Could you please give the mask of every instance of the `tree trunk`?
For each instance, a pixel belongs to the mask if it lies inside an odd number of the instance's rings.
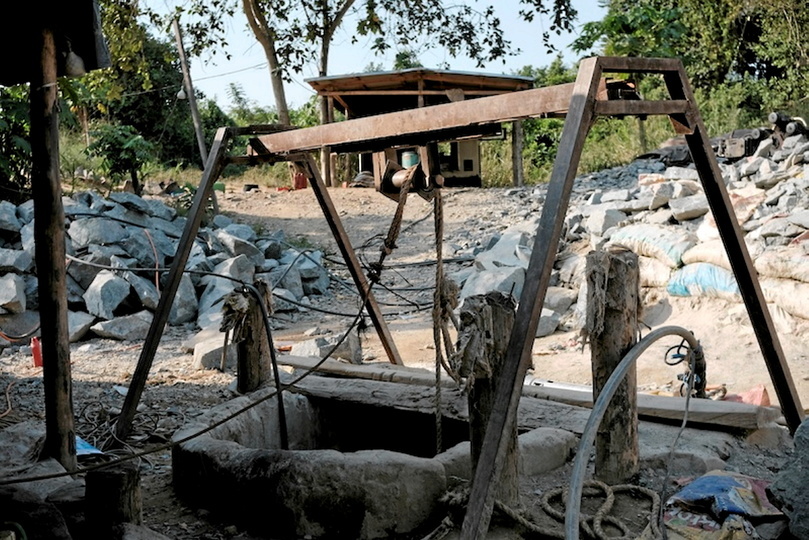
[[[485,295],[472,296],[466,299],[461,314],[461,328],[458,340],[461,360],[460,376],[473,380],[468,395],[470,438],[473,476],[478,463],[486,430],[493,408],[498,380],[501,376],[505,353],[514,322],[516,305],[512,297],[499,292],[491,292]],[[511,506],[519,505],[517,428],[516,421],[506,428],[509,444],[496,495],[497,499]]]
[[[291,125],[288,105],[286,99],[281,70],[275,46],[275,34],[273,29],[269,27],[267,20],[259,5],[257,0],[243,0],[243,9],[251,29],[264,50],[268,63],[272,88],[280,124]]]
[[[585,274],[587,282],[587,330],[591,351],[593,378],[593,400],[595,401],[613,371],[637,341],[640,308],[639,299],[639,267],[637,255],[631,252],[609,252],[598,251],[587,254]],[[636,378],[636,370],[633,365],[613,397],[598,430],[596,449],[595,474],[598,479],[610,484],[624,483],[638,472],[638,432]]]

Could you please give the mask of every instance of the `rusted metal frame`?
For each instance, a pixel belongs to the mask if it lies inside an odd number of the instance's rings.
[[[373,323],[383,347],[391,363],[398,365],[404,365],[382,313],[363,270],[326,188],[320,176],[317,165],[312,156],[307,154],[294,161],[305,171],[340,251],[346,263],[357,288],[365,298],[365,307]]]
[[[472,100],[456,102],[361,118],[286,132],[261,136],[261,140],[270,152],[281,153],[314,150],[323,146],[344,147],[353,143],[367,143],[385,139],[395,139],[416,135],[428,140],[432,132],[483,124],[500,123],[501,121],[563,113],[567,111],[573,87],[572,83],[511,93]]]
[[[598,92],[601,70],[596,57],[582,60],[569,104],[569,113],[565,123],[540,220],[514,325],[507,350],[501,378],[498,382],[495,400],[474,479],[461,534],[463,539],[480,539],[486,537],[494,501],[493,483],[497,481],[507,440],[504,436],[509,425],[515,422],[525,373],[531,364],[531,350],[562,230],[576,172],[584,142],[594,115],[595,100]]]
[[[121,413],[116,422],[114,430],[117,439],[123,441],[128,434],[161,338],[165,327],[195,238],[200,226],[214,184],[220,175],[225,163],[224,156],[232,136],[231,128],[218,128],[200,184],[196,191],[183,233],[179,241],[177,249],[156,309],[122,407]]]
[[[741,294],[743,299],[788,427],[793,434],[804,419],[803,408],[782,347],[758,280],[757,273],[743,238],[743,233],[737,219],[703,123],[695,103],[684,69],[680,66],[679,71],[665,74],[664,78],[670,94],[675,99],[684,99],[694,104],[692,112],[688,116],[692,133],[684,135],[702,184]]]
[[[669,100],[651,101],[643,100],[639,101],[635,100],[622,100],[604,101],[598,100],[595,105],[595,111],[596,115],[614,116],[637,115],[659,115],[684,114],[690,110],[690,103],[685,100]]]

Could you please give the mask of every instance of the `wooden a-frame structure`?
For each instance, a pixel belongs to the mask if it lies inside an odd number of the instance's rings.
[[[474,480],[461,538],[485,538],[491,514],[494,490],[504,449],[506,426],[515,421],[524,376],[531,363],[531,348],[554,262],[584,141],[597,116],[668,115],[676,132],[685,137],[729,259],[789,429],[793,434],[803,419],[802,407],[750,256],[748,252],[682,63],[676,59],[597,57],[582,60],[575,83],[554,86],[299,129],[280,129],[276,126],[225,127],[218,130],[182,236],[115,430],[121,439],[127,433],[141,395],[207,200],[221,171],[228,163],[253,164],[283,161],[296,163],[306,174],[359,290],[368,293],[369,285],[309,152],[328,146],[335,152],[358,150],[377,151],[396,145],[420,146],[424,176],[439,181],[433,150],[436,142],[484,133],[492,124],[532,117],[566,116],[565,123],[505,359],[504,373],[497,387],[495,401]],[[655,101],[609,99],[602,76],[607,73],[640,73],[661,75],[671,99]],[[392,363],[402,363],[373,294],[368,294],[366,307]],[[227,150],[236,136],[249,136],[251,155],[229,156]]]

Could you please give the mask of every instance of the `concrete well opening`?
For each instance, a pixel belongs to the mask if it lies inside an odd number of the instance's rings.
[[[309,397],[285,391],[284,397],[290,450],[281,450],[276,398],[265,399],[274,389],[266,388],[213,408],[179,430],[174,437],[176,441],[217,422],[249,404],[261,401],[257,406],[201,436],[176,446],[173,452],[173,482],[177,494],[192,504],[207,508],[255,534],[266,538],[406,538],[435,526],[441,518],[438,499],[446,491],[448,474],[456,472],[458,449],[468,438],[468,426],[460,420],[444,418],[442,436],[445,447],[454,447],[452,452],[435,455],[435,419],[429,414],[330,398]]]

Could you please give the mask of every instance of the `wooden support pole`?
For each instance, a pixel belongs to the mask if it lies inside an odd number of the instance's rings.
[[[594,251],[586,256],[585,276],[587,285],[587,309],[585,330],[590,344],[593,376],[593,398],[594,402],[614,370],[637,341],[640,307],[639,287],[640,281],[638,256],[631,251],[615,252]],[[639,468],[637,393],[636,369],[634,364],[617,390],[599,428],[596,443],[595,475],[599,480],[612,485],[624,483],[637,473]]]
[[[487,428],[480,459],[473,480],[468,507],[462,527],[461,537],[465,539],[481,539],[486,537],[494,503],[493,485],[499,477],[501,461],[507,446],[505,427],[514,421],[522,390],[524,376],[531,363],[531,351],[558,246],[573,185],[584,142],[594,115],[594,107],[601,71],[596,58],[582,60],[569,104],[569,112],[562,134],[527,272],[505,358],[502,378],[498,382],[492,414]]]
[[[663,75],[672,100],[686,100],[692,107],[683,115],[672,116],[672,123],[683,132],[721,238],[763,356],[790,432],[794,434],[804,419],[804,411],[782,347],[758,280],[758,275],[744,241],[744,234],[737,220],[711,144],[699,113],[683,66],[679,63],[676,69]]]
[[[226,150],[231,138],[231,131],[227,128],[220,128],[217,132],[200,184],[197,189],[187,218],[186,225],[180,240],[151,324],[118,419],[115,425],[115,434],[117,439],[124,440],[128,433],[144,388],[162,335],[192,247],[203,217],[208,200],[213,190],[213,186],[224,167]]]
[[[86,511],[87,527],[93,538],[116,538],[121,536],[116,529],[123,523],[132,523],[138,525],[142,524],[142,499],[139,481],[140,477],[137,464],[130,461],[119,463],[111,467],[90,471],[86,478]]]
[[[458,342],[463,348],[461,354],[464,359],[461,376],[474,378],[468,393],[468,401],[472,467],[473,474],[477,467],[495,396],[496,383],[502,375],[505,352],[514,322],[516,303],[512,296],[498,292],[491,292],[485,295],[473,296],[465,299],[461,313],[461,327]],[[505,427],[507,442],[503,465],[495,498],[510,506],[519,505],[517,426],[515,416],[513,424]]]
[[[296,163],[306,172],[308,179],[322,210],[340,251],[345,261],[357,288],[366,298],[365,307],[372,321],[390,362],[394,364],[404,365],[385,321],[381,310],[371,290],[371,286],[363,272],[362,267],[352,247],[348,236],[343,227],[333,203],[323,182],[319,175],[316,164],[311,156],[307,155]]]
[[[512,157],[513,185],[516,187],[522,187],[524,184],[523,157],[523,151],[524,135],[523,124],[521,120],[516,120],[512,122],[512,134],[511,138],[512,148]]]
[[[41,337],[43,358],[43,382],[45,398],[45,420],[46,426],[45,455],[55,458],[69,471],[76,470],[76,460],[69,341],[67,318],[67,295],[65,253],[65,219],[59,169],[58,96],[56,46],[53,31],[44,24],[40,36],[40,70],[35,70],[30,92],[31,117],[32,183],[35,214],[35,256],[39,287]]]
[[[262,311],[257,301],[252,295],[248,295],[246,300],[247,308],[243,316],[236,324],[233,331],[233,342],[237,347],[238,364],[237,375],[237,390],[242,394],[256,390],[271,378],[272,374],[270,344],[265,328]],[[262,296],[267,311],[271,313],[271,291],[267,283],[262,280],[257,280],[253,285]]]

